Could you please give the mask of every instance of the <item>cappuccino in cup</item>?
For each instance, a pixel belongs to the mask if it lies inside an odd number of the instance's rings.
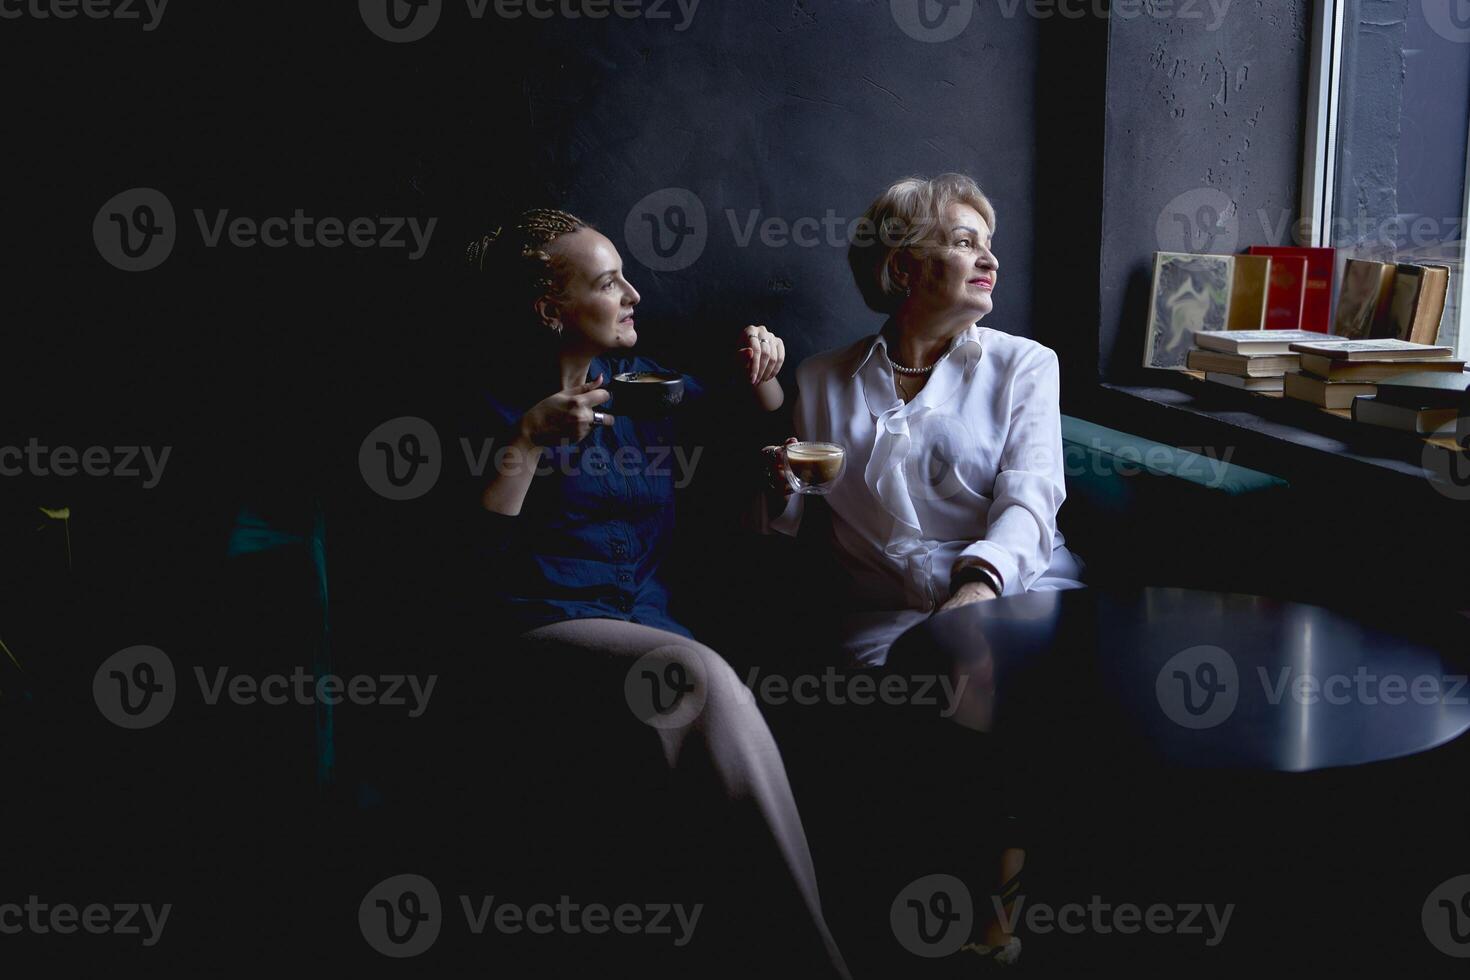
[[[845,450],[836,444],[816,442],[799,442],[782,448],[788,482],[796,492],[806,494],[826,494],[841,476],[845,467]]]

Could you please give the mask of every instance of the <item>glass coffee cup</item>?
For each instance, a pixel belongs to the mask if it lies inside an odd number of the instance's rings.
[[[796,493],[810,495],[825,495],[831,491],[843,474],[845,467],[845,450],[841,445],[825,442],[798,442],[778,447],[778,452],[787,482]]]

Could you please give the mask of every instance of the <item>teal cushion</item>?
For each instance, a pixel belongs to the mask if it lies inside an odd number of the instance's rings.
[[[1076,482],[1108,499],[1118,498],[1127,494],[1126,478],[1144,472],[1157,477],[1169,477],[1232,496],[1287,488],[1289,484],[1278,477],[1242,466],[1167,445],[1070,416],[1061,417],[1064,458],[1069,485]]]

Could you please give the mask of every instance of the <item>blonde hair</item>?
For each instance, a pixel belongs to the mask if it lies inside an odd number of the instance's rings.
[[[465,261],[470,270],[503,294],[495,298],[508,307],[529,316],[534,303],[547,294],[558,295],[563,281],[563,260],[549,250],[550,244],[559,238],[592,226],[573,214],[555,209],[530,209],[519,214],[512,224],[470,243],[466,248]]]
[[[995,217],[993,206],[971,177],[956,173],[946,173],[935,178],[907,177],[895,182],[869,206],[849,247],[848,260],[857,286],[868,306],[878,313],[893,314],[902,303],[906,292],[894,282],[893,271],[896,258],[901,252],[934,241],[948,205],[957,202],[974,208],[994,233]]]

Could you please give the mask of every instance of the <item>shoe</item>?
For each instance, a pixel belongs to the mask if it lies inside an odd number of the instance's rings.
[[[1012,936],[1004,946],[988,946],[981,944],[969,944],[962,947],[962,951],[975,953],[984,959],[1000,967],[1012,967],[1017,965],[1022,949],[1022,944],[1020,938]]]

